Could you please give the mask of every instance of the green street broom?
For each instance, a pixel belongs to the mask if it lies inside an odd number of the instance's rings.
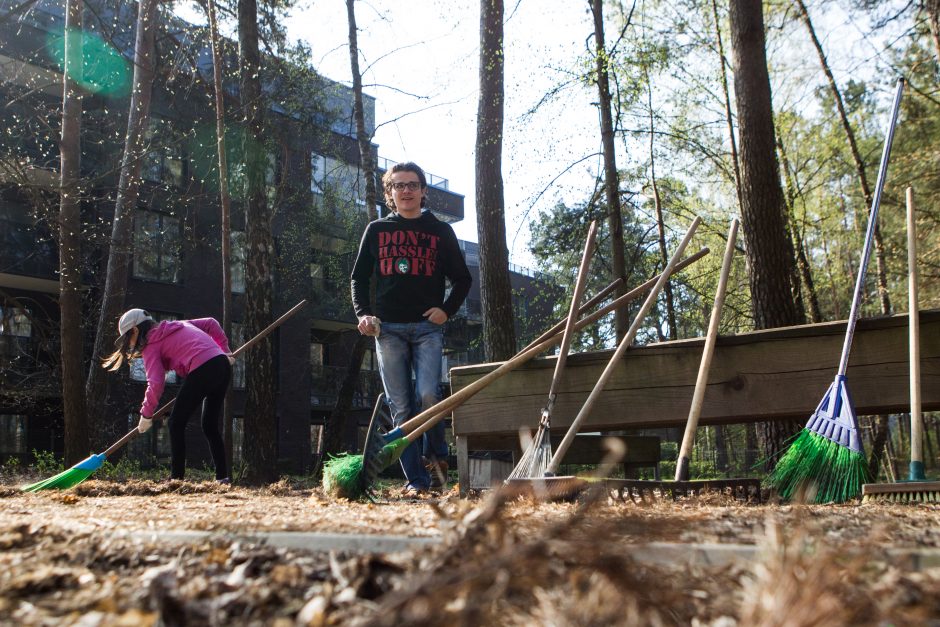
[[[558,391],[558,387],[567,359],[574,333],[573,329],[577,320],[596,237],[597,223],[593,221],[589,228],[583,253],[576,280],[559,354],[557,358],[546,404],[541,413],[536,435],[532,438],[518,462],[508,476],[509,480],[525,478],[542,477],[552,457],[552,452],[550,435],[551,415]]]
[[[908,187],[906,191],[909,280],[909,336],[910,386],[911,404],[910,417],[911,423],[910,460],[908,480],[896,483],[866,484],[862,486],[863,503],[876,502],[903,503],[940,502],[940,482],[926,480],[923,458],[923,424],[921,408],[918,282],[915,212],[912,188]]]
[[[419,414],[400,426],[384,434],[378,433],[379,421],[373,419],[361,455],[348,455],[336,457],[325,462],[321,484],[326,494],[333,497],[354,500],[364,498],[374,499],[372,486],[379,473],[397,461],[407,446],[414,442],[430,428],[454,409],[494,381],[529,361],[547,349],[563,340],[563,321],[551,328],[512,358],[474,382]],[[574,325],[574,331],[578,331],[595,322],[607,314],[628,304],[652,288],[664,275],[669,276],[706,256],[710,250],[705,248],[634,289],[580,320]],[[584,313],[585,309],[600,301],[595,295],[578,313]],[[615,288],[615,282],[605,290]]]
[[[836,377],[807,423],[778,462],[765,483],[786,501],[795,498],[817,503],[843,502],[859,495],[863,484],[869,480],[867,462],[859,435],[858,419],[847,388],[846,373],[853,336],[859,312],[867,267],[871,251],[904,82],[902,77],[898,82],[880,165],[876,188],[871,207],[862,259],[859,267],[845,339]]]
[[[69,489],[81,483],[99,469],[109,457],[138,435],[140,431],[135,427],[102,453],[92,455],[64,471],[44,480],[21,487],[21,491],[30,492],[37,492],[49,489]],[[250,348],[291,317],[308,302],[303,300],[296,305],[251,339],[231,353],[235,357]],[[173,406],[175,398],[157,410],[151,418],[157,419],[165,415]]]

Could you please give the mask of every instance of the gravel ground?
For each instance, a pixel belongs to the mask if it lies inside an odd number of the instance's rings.
[[[123,625],[534,624],[681,624],[720,625],[940,624],[940,569],[910,572],[887,556],[887,550],[940,548],[940,507],[933,505],[744,505],[717,494],[677,501],[624,502],[598,494],[575,502],[543,503],[489,496],[467,500],[453,492],[417,501],[399,500],[387,489],[376,504],[329,500],[319,489],[299,489],[285,482],[263,489],[223,486],[208,482],[88,481],[67,492],[22,493],[13,485],[0,486],[0,623],[22,625]],[[243,542],[225,535],[268,531],[295,531],[439,538],[434,546],[392,555],[360,555],[280,549]],[[636,545],[650,542],[751,544],[758,547],[758,557],[750,563],[718,567],[639,563],[630,556]],[[184,545],[145,541],[127,531],[193,530],[214,532],[212,539]]]

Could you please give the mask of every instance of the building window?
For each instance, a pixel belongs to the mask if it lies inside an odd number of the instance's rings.
[[[325,358],[325,347],[323,343],[317,342],[311,342],[310,349],[310,359],[312,376],[317,377],[322,377]]]
[[[245,389],[245,363],[243,358],[237,357],[232,368],[232,385],[234,389]],[[230,348],[233,352],[245,342],[245,328],[243,323],[233,323],[231,325],[231,336],[229,339]]]
[[[247,251],[247,244],[246,233],[242,231],[232,231],[230,234],[230,261],[231,289],[233,293],[245,293],[245,282]]]
[[[32,335],[32,327],[28,310],[22,308],[8,307],[0,307],[0,357],[8,363],[12,360],[29,352],[29,339]]]
[[[378,370],[378,364],[377,357],[376,353],[374,349],[367,349],[363,356],[362,367],[363,370],[374,371]]]
[[[231,466],[230,471],[234,469],[237,460],[241,460],[242,458],[244,435],[244,416],[232,416],[232,455],[233,459],[229,460]]]
[[[171,283],[179,283],[181,235],[179,218],[153,211],[137,210],[134,219],[134,255],[133,274],[135,278],[153,280]]]
[[[32,331],[31,322],[27,310],[23,308],[5,306],[0,308],[0,334],[28,338],[32,336]]]
[[[321,290],[325,289],[325,273],[323,265],[318,263],[310,263],[310,274],[314,290]]]
[[[311,192],[318,194],[323,194],[326,181],[326,157],[312,151],[310,155],[311,175],[311,183],[310,188]]]
[[[176,187],[181,187],[183,183],[183,159],[181,144],[172,129],[173,125],[171,121],[165,119],[152,117],[145,138],[148,148],[141,165],[141,175],[144,180],[156,183],[162,183]]]
[[[142,358],[136,358],[129,361],[130,378],[135,381],[142,382],[147,382],[146,372]],[[149,311],[149,312],[155,323],[172,320],[177,320],[178,316],[170,314]],[[177,374],[171,370],[166,372],[164,381],[168,384],[176,384],[178,380]]]
[[[27,442],[26,435],[27,417],[23,415],[0,414],[0,455],[21,455],[27,453]]]

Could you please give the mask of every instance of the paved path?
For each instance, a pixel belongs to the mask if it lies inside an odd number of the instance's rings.
[[[299,532],[222,533],[215,532],[179,530],[175,531],[129,532],[127,536],[140,541],[179,544],[187,544],[217,539],[250,543],[265,544],[272,547],[326,552],[331,551],[363,553],[395,553],[435,545],[440,542],[440,537],[425,537]],[[667,564],[686,563],[693,565],[722,566],[737,562],[750,562],[758,558],[759,547],[740,544],[654,542],[634,545],[631,556],[638,561],[649,564]],[[940,548],[893,548],[887,550],[888,557],[897,568],[909,571],[918,571],[940,567]]]

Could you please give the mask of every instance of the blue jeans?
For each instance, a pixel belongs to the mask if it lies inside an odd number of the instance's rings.
[[[394,425],[398,426],[440,401],[439,390],[443,349],[443,327],[427,321],[413,323],[398,323],[382,322],[381,333],[376,342],[379,369]],[[425,456],[446,460],[448,453],[443,419],[423,435],[422,447],[416,442],[407,447],[401,457],[401,464],[409,486],[419,489],[427,489],[430,484],[430,476],[421,459],[422,449]]]

